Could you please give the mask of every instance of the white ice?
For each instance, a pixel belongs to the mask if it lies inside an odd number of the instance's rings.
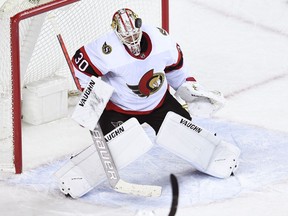
[[[35,215],[55,216],[74,215],[91,215],[136,216],[168,215],[171,199],[171,191],[169,183],[169,174],[174,173],[178,178],[180,189],[179,207],[176,215],[183,216],[244,216],[288,216],[288,92],[286,88],[288,81],[288,2],[283,0],[170,0],[170,32],[182,47],[185,59],[189,66],[193,75],[205,86],[210,89],[217,89],[223,92],[227,99],[227,104],[211,119],[195,118],[195,122],[223,137],[226,140],[238,146],[242,151],[240,166],[235,176],[225,180],[213,178],[196,171],[184,161],[157,147],[132,164],[120,171],[121,178],[134,182],[159,184],[163,186],[163,195],[159,198],[146,198],[116,193],[105,182],[80,199],[74,200],[64,197],[55,185],[53,174],[69,157],[73,153],[82,149],[92,142],[86,130],[67,119],[36,128],[30,125],[23,124],[24,174],[0,179],[0,214],[5,216],[14,215],[28,216]],[[52,136],[58,138],[53,143],[49,141]]]

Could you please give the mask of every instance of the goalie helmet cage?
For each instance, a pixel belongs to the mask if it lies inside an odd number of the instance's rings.
[[[28,84],[49,77],[57,75],[63,76],[69,79],[71,90],[75,89],[70,74],[69,69],[57,40],[56,34],[51,24],[51,13],[55,17],[58,27],[67,47],[68,52],[70,56],[80,47],[86,44],[110,30],[111,19],[114,12],[119,9],[125,7],[132,9],[147,23],[160,26],[169,32],[169,13],[168,0],[102,0],[100,1],[90,0],[8,0],[2,6],[0,12],[0,51],[2,52],[0,64],[0,165],[0,173],[13,172],[18,174],[22,172],[22,143],[21,108],[22,90]]]

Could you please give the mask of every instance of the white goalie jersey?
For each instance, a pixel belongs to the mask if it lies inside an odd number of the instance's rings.
[[[146,114],[160,106],[169,85],[176,89],[184,82],[188,76],[183,64],[183,56],[179,46],[171,39],[167,32],[162,29],[143,25],[142,30],[144,39],[141,43],[142,52],[139,56],[135,56],[130,53],[129,49],[124,46],[119,40],[113,31],[104,36],[77,50],[72,60],[75,70],[76,75],[83,89],[89,81],[91,76],[101,76],[102,80],[115,88],[114,92],[106,108],[112,110],[123,113],[132,114],[136,112],[138,114]]]

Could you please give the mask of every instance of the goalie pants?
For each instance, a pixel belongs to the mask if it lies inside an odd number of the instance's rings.
[[[146,122],[147,123],[155,130],[156,134],[157,134],[162,123],[166,115],[169,111],[171,111],[180,115],[190,120],[191,120],[191,116],[190,115],[175,98],[171,95],[169,91],[167,91],[163,102],[162,106],[152,111],[148,114],[134,115],[136,114],[125,114],[111,110],[107,110],[105,109],[99,121],[102,130],[104,134],[108,133],[124,122],[133,117],[135,117],[139,122],[141,124]]]

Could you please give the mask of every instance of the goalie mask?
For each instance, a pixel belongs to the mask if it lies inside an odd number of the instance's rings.
[[[142,23],[141,19],[131,10],[126,8],[125,9],[121,9],[116,12],[113,16],[111,25],[114,31],[122,43],[127,46],[133,55],[137,56],[141,53],[140,43],[142,36],[142,32],[140,28],[141,28]]]

